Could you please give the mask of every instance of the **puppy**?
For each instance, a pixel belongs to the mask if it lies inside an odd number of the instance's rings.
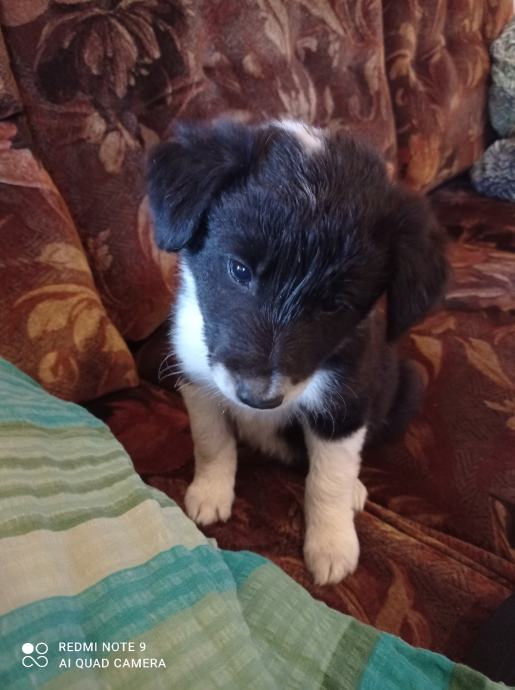
[[[441,294],[447,276],[442,239],[426,202],[389,182],[382,159],[362,143],[293,121],[279,121],[252,127],[229,121],[178,126],[174,141],[160,145],[151,156],[148,169],[148,185],[158,247],[180,253],[181,283],[171,340],[187,381],[181,390],[190,415],[195,452],[195,474],[185,498],[187,512],[200,526],[229,519],[234,496],[238,438],[285,461],[307,452],[309,467],[305,492],[305,561],[317,584],[336,583],[356,568],[360,551],[353,514],[363,507],[367,492],[358,479],[363,445],[403,429],[415,407],[417,381],[408,364],[397,359],[392,343],[429,310]]]

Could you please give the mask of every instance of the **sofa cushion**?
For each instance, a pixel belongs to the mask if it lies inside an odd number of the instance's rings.
[[[2,244],[0,263],[1,284],[0,293],[0,311],[2,318],[0,333],[0,354],[42,383],[45,388],[63,398],[78,401],[88,400],[109,391],[137,384],[137,376],[133,360],[124,341],[108,317],[98,294],[75,227],[65,203],[45,170],[35,158],[16,124],[4,120],[0,125],[0,217]]]
[[[488,46],[499,34],[513,12],[513,0],[500,0],[496,2],[426,2],[422,0],[384,0],[384,21],[386,68],[391,91],[397,131],[399,172],[409,185],[418,189],[428,189],[466,169],[480,156],[486,144],[486,110],[488,79],[490,65]]]
[[[255,2],[250,0],[219,3],[154,0],[98,2],[78,0],[26,3],[10,0],[2,4],[1,15],[13,65],[39,154],[70,208],[88,255],[96,282],[111,318],[128,339],[139,339],[149,334],[166,316],[174,280],[174,259],[155,250],[144,193],[143,170],[146,150],[164,136],[171,120],[178,117],[208,117],[226,113],[245,119],[287,115],[339,129],[349,128],[376,143],[392,162],[395,156],[395,134],[389,93],[384,73],[381,0],[364,3],[359,13],[350,12],[346,1],[314,3]]]

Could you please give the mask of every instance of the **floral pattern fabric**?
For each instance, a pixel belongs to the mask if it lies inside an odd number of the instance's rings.
[[[193,0],[36,0],[32,2],[1,0],[1,18],[15,73],[38,152],[69,207],[88,254],[96,283],[113,322],[128,339],[137,340],[147,335],[164,320],[175,280],[173,257],[156,251],[144,192],[143,165],[147,149],[164,137],[173,118],[203,118],[226,114],[246,120],[283,116],[296,117],[335,129],[349,129],[375,143],[393,165],[395,154],[395,133],[389,93],[384,70],[381,0],[319,0],[314,3],[303,0],[232,0],[222,3]]]
[[[47,173],[24,144],[24,135],[14,123],[6,121],[0,123],[0,221],[2,238],[0,308],[3,323],[0,332],[0,355],[42,383],[47,390],[63,398],[76,401],[89,400],[110,391],[136,384],[138,380],[133,360],[124,341],[106,314],[94,284],[89,266],[74,225],[64,202]]]
[[[15,79],[12,73],[6,47],[0,31],[0,120],[5,119],[22,111],[23,107],[20,98]]]
[[[488,46],[498,36],[513,12],[513,0],[486,0],[479,2],[454,2],[415,0],[383,0],[386,71],[390,86],[397,132],[399,174],[411,186],[417,189],[431,188],[470,167],[485,149],[487,90],[490,65]]]

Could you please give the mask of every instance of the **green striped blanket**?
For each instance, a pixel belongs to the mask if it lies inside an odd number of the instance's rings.
[[[69,690],[117,689],[237,689],[336,688],[436,690],[440,688],[476,690],[498,686],[437,654],[412,648],[393,636],[382,634],[321,604],[270,562],[249,552],[223,552],[207,539],[170,499],[142,483],[127,455],[106,427],[80,407],[57,400],[9,364],[0,360],[0,686],[4,690],[41,688]]]

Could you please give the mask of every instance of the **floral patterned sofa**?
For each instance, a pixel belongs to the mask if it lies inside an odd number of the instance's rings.
[[[427,193],[450,238],[449,253],[454,272],[443,307],[406,336],[400,347],[415,361],[426,385],[425,404],[403,438],[367,453],[362,474],[371,498],[357,522],[363,553],[358,571],[336,587],[316,588],[302,563],[302,474],[242,450],[234,515],[228,523],[207,530],[225,549],[246,548],[266,555],[328,604],[415,644],[464,660],[484,618],[515,588],[515,208],[509,203],[478,197],[469,185],[466,172],[492,137],[486,121],[490,45],[512,14],[512,0],[445,3],[416,0],[228,0],[224,3],[195,0],[4,0],[0,1],[0,211],[2,246],[0,253],[1,354],[59,396],[83,403],[107,423],[127,450],[143,479],[180,502],[192,473],[192,450],[187,417],[167,367],[166,321],[175,285],[175,261],[155,249],[143,182],[144,158],[149,148],[165,136],[171,120],[228,114],[246,121],[285,115],[363,136],[382,150],[392,173],[409,186]]]

